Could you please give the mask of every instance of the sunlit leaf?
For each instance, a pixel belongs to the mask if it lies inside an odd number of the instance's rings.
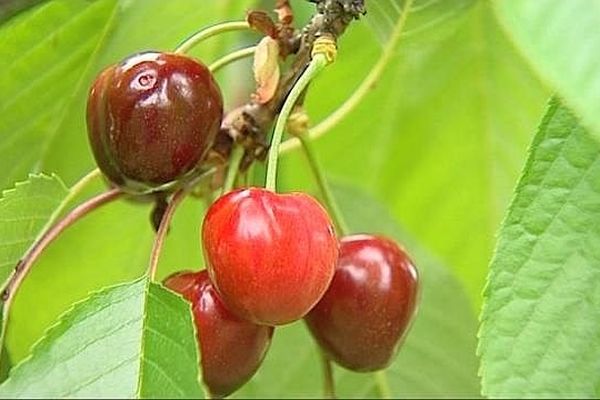
[[[561,94],[565,101],[591,130],[592,135],[600,140],[600,115],[597,108],[600,103],[600,68],[598,68],[598,54],[600,54],[600,3],[596,1],[578,0],[563,1],[557,0],[512,0],[510,1],[495,1],[495,6],[498,16],[525,56],[546,81]]]
[[[600,145],[595,142],[570,111],[554,100],[550,105],[531,147],[531,153],[500,233],[486,291],[480,336],[481,370],[484,394],[494,397],[597,397],[600,384],[600,346],[600,225]]]
[[[21,398],[41,397],[52,398],[97,397],[128,398],[134,397],[149,398],[197,398],[202,396],[202,390],[198,381],[199,366],[196,340],[189,303],[162,287],[143,278],[130,283],[115,286],[93,294],[85,300],[76,304],[52,326],[34,348],[31,356],[13,368],[8,380],[0,386],[0,397]]]

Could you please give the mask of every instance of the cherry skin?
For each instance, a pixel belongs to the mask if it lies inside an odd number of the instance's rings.
[[[206,270],[198,272],[183,271],[173,274],[165,280],[165,286],[179,293],[186,299],[192,303],[192,310],[197,330],[197,338],[200,344],[202,377],[205,384],[213,397],[224,397],[234,392],[251,378],[260,366],[269,347],[273,333],[273,327],[257,325],[239,318],[234,315],[225,307],[210,281]]]
[[[109,66],[99,74],[92,86],[88,97],[87,112],[88,134],[93,154],[100,169],[111,182],[129,192],[135,193],[148,192],[160,187],[167,187],[194,173],[212,145],[220,126],[223,113],[223,102],[220,90],[207,67],[194,59],[183,55],[155,52],[147,52],[130,56],[118,64]]]
[[[259,324],[282,325],[302,318],[317,302],[325,292],[332,278],[338,254],[338,246],[331,220],[321,205],[313,198],[303,193],[278,194],[262,188],[249,188],[231,192],[223,196],[211,205],[205,217],[202,230],[202,241],[209,274],[223,300],[232,311],[243,318]]]
[[[324,296],[305,318],[308,327],[320,346],[333,361],[348,369],[360,372],[374,371],[387,367],[393,359],[408,329],[417,308],[419,287],[417,270],[407,255],[394,241],[380,236],[364,235],[351,235],[341,239],[340,255],[333,281]]]

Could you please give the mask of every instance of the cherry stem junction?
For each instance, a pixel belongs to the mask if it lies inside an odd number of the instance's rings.
[[[298,135],[299,138],[317,184],[325,202],[338,228],[341,235],[346,235],[350,232],[347,224],[337,202],[336,201],[330,186],[323,172],[323,168],[321,166],[315,153],[313,144],[310,138],[306,135]]]
[[[208,27],[197,32],[182,42],[174,51],[176,53],[187,53],[194,47],[205,40],[216,35],[227,32],[247,30],[251,28],[248,22],[244,21],[230,21]]]
[[[243,48],[232,52],[215,61],[209,66],[209,70],[213,73],[215,73],[224,67],[232,63],[237,61],[254,55],[257,46],[251,46],[249,47]]]
[[[267,168],[265,189],[276,191],[276,178],[278,163],[279,150],[287,122],[298,100],[313,79],[328,65],[334,60],[336,49],[334,39],[324,36],[317,39],[313,46],[312,59],[305,70],[299,78],[292,88],[283,105],[276,122],[272,139],[268,155],[268,163]]]
[[[155,280],[156,273],[160,256],[164,243],[167,234],[173,217],[177,208],[185,197],[188,191],[184,188],[176,192],[172,197],[164,212],[157,231],[151,252],[149,261],[148,274],[151,280]]]

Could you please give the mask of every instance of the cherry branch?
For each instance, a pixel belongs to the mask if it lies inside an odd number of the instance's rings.
[[[276,4],[276,10],[280,19],[279,25],[276,26],[278,34],[277,39],[280,43],[280,54],[283,59],[293,54],[294,58],[288,71],[283,75],[272,99],[263,104],[253,100],[229,113],[221,130],[213,151],[217,161],[224,164],[229,158],[232,147],[234,141],[245,147],[246,153],[241,167],[243,171],[256,159],[265,160],[268,148],[266,139],[274,122],[290,92],[299,78],[310,63],[312,47],[316,39],[324,35],[330,36],[335,40],[343,34],[350,23],[365,13],[365,0],[307,0],[316,4],[316,13],[302,30],[296,30],[290,33],[290,25],[293,20],[291,13],[291,7],[288,1],[278,0]]]

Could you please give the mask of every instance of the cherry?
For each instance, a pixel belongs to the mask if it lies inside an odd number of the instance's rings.
[[[88,97],[87,112],[88,135],[93,153],[99,168],[112,183],[134,193],[151,191],[156,188],[171,185],[194,172],[209,150],[220,127],[223,111],[223,103],[220,90],[207,67],[198,61],[183,55],[155,52],[145,52],[128,57],[119,64],[109,66],[99,74],[92,86]]]
[[[202,375],[205,384],[212,396],[224,397],[235,391],[250,379],[258,369],[269,347],[273,331],[272,327],[257,325],[239,318],[234,315],[225,307],[209,279],[206,270],[198,272],[183,271],[173,274],[165,280],[165,286],[183,295],[183,297],[192,303],[192,309],[197,330],[197,335],[200,346]]]
[[[278,194],[262,188],[249,188],[231,192],[223,196],[211,205],[205,217],[202,232],[202,241],[208,270],[217,290],[228,307],[241,317],[260,324],[281,325],[300,319],[314,306],[324,293],[332,279],[338,254],[338,247],[332,223],[327,213],[315,199],[302,193]]]
[[[333,281],[324,296],[305,318],[307,325],[320,346],[334,362],[351,370],[362,372],[384,369],[392,361],[408,329],[417,306],[418,290],[418,275],[415,267],[407,255],[394,241],[380,236],[362,235],[352,235],[343,238],[340,242],[340,255]]]

